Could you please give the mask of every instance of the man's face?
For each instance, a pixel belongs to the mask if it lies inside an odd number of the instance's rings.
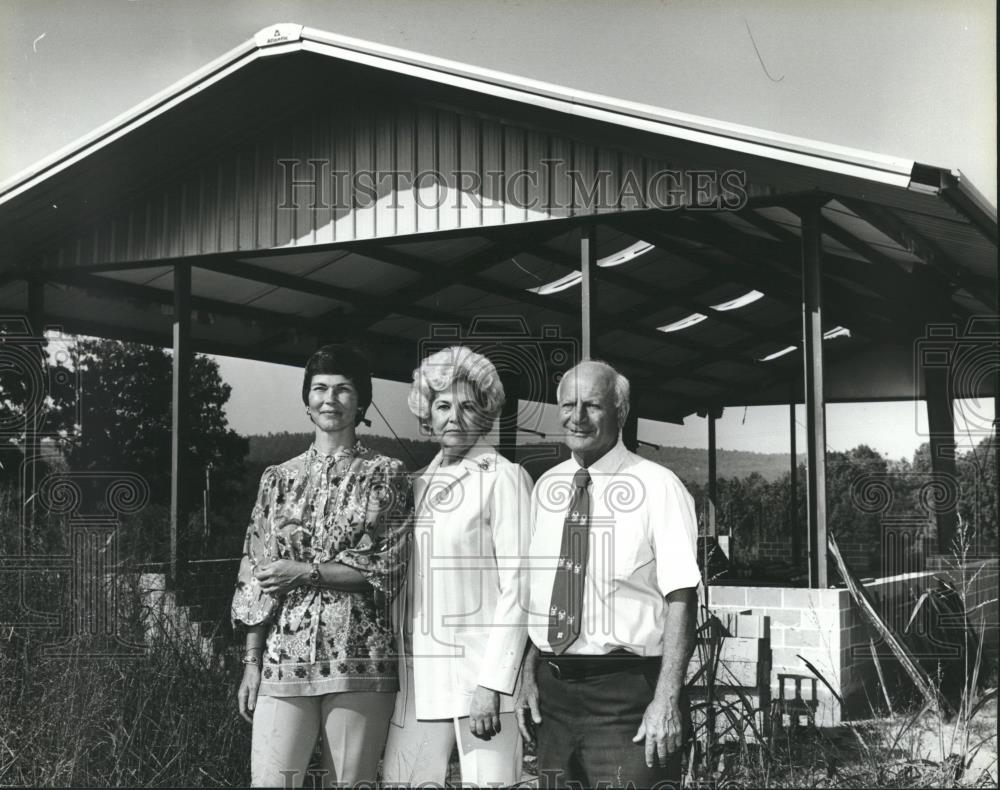
[[[582,465],[588,466],[614,447],[618,440],[619,433],[618,414],[614,397],[614,380],[604,369],[595,366],[584,365],[569,373],[562,383],[559,392],[560,421],[565,431],[565,443]]]

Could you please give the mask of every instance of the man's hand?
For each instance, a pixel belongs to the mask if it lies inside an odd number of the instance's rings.
[[[682,742],[682,722],[677,701],[655,697],[646,708],[643,719],[632,742],[638,743],[645,739],[645,757],[647,766],[651,768],[655,765],[666,766],[668,755],[680,749]]]
[[[499,693],[493,690],[478,685],[473,694],[470,710],[470,730],[473,736],[485,740],[489,739],[500,732],[501,728],[499,716]]]
[[[251,723],[256,704],[261,677],[261,672],[259,666],[246,663],[243,677],[238,692],[238,704],[240,716]]]
[[[308,563],[287,559],[280,559],[261,563],[255,571],[255,576],[258,580],[263,591],[269,594],[278,596],[286,594],[293,589],[306,583],[312,566]]]
[[[527,743],[534,742],[534,727],[541,723],[541,718],[538,699],[538,689],[537,682],[534,672],[525,671],[519,691],[515,699],[515,713],[522,738]]]

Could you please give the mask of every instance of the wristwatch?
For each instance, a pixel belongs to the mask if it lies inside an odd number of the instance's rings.
[[[309,583],[315,586],[319,585],[321,580],[319,568],[320,560],[314,560],[308,577]]]

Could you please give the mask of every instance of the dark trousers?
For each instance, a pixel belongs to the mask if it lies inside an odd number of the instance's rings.
[[[646,708],[652,699],[658,672],[657,663],[577,680],[563,680],[555,677],[543,660],[537,671],[540,709],[542,720],[537,729],[537,761],[540,788],[597,787],[628,787],[643,788],[679,786],[681,775],[681,750],[669,755],[667,767],[646,767],[644,743],[632,743]],[[687,722],[688,712],[685,704],[682,716]]]

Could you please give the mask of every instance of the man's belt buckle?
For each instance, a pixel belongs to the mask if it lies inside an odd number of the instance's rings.
[[[561,670],[557,663],[553,661],[547,660],[546,662],[550,668],[555,678],[559,680],[563,679]]]

